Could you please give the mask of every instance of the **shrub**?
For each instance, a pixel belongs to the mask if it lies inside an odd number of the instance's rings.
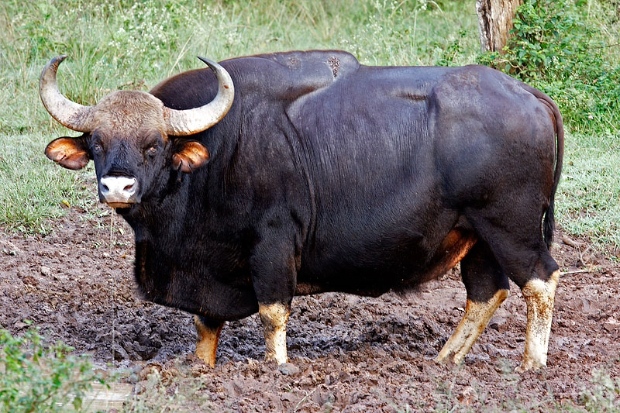
[[[620,378],[614,378],[604,371],[593,371],[592,387],[584,390],[581,395],[581,400],[587,412],[610,412],[619,411],[620,407]]]
[[[501,53],[493,52],[481,55],[477,61],[499,69],[537,87],[552,96],[559,105],[567,124],[574,130],[595,133],[617,133],[620,127],[620,67],[616,56],[612,52],[617,45],[606,44],[610,37],[602,32],[600,23],[610,24],[614,14],[608,9],[603,8],[594,13],[580,0],[527,0],[518,8],[508,44]]]
[[[82,411],[83,398],[94,382],[99,382],[103,384],[103,380],[93,371],[90,362],[84,358],[71,355],[72,348],[60,342],[49,346],[45,344],[37,329],[31,328],[21,337],[14,337],[6,330],[0,330],[0,411],[16,413],[25,412],[55,412]]]

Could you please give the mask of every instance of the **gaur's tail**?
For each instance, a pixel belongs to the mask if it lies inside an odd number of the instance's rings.
[[[549,96],[538,90],[525,84],[527,90],[531,93],[547,106],[555,120],[554,127],[556,135],[556,156],[554,176],[554,180],[548,208],[545,212],[543,220],[543,233],[544,241],[549,249],[552,245],[555,226],[554,213],[554,200],[560,179],[563,161],[564,149],[564,133],[562,117],[556,104]]]

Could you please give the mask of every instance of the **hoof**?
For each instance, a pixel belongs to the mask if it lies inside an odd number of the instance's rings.
[[[535,360],[525,360],[527,361],[523,361],[520,365],[516,367],[515,372],[519,373],[523,373],[529,371],[535,371],[539,370],[544,367],[546,367],[546,364],[534,361]]]

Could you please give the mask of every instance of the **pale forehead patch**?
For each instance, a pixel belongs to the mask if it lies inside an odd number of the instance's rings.
[[[158,130],[162,132],[162,136],[166,136],[164,132],[166,130],[163,112],[164,106],[161,101],[149,93],[138,91],[116,91],[103,98],[94,108],[94,117],[96,124],[96,129],[115,137],[125,138],[129,139],[135,137],[138,130]]]

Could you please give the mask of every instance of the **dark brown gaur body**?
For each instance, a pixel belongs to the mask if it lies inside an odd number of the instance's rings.
[[[53,59],[41,74],[41,97],[50,114],[66,127],[84,133],[79,137],[54,139],[45,150],[48,157],[69,169],[79,169],[94,160],[100,199],[115,208],[134,229],[136,245],[135,278],[145,299],[194,313],[198,332],[197,355],[213,366],[223,323],[258,313],[265,329],[266,359],[286,363],[286,325],[293,296],[331,291],[377,296],[391,290],[407,290],[444,273],[459,263],[467,294],[465,316],[436,358],[460,363],[506,297],[511,279],[523,292],[528,308],[524,355],[520,371],[545,366],[555,290],[559,277],[558,266],[549,253],[554,227],[553,206],[563,159],[563,127],[558,108],[548,96],[495,70],[479,66],[455,67],[373,67],[360,65],[352,55],[339,51],[308,51],[241,57],[180,74],[158,84],[150,93],[129,91],[113,92],[91,108],[79,105],[62,97],[56,84],[56,70],[64,57]]]

